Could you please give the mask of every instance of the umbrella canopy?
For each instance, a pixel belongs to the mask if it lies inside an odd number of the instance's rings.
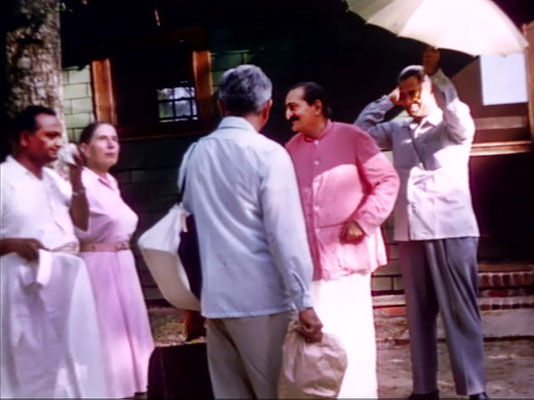
[[[504,12],[492,0],[347,0],[350,10],[358,14],[369,23],[382,27],[400,36],[418,40],[438,48],[446,48],[460,51],[473,55],[505,55],[524,51],[527,42],[519,30]]]

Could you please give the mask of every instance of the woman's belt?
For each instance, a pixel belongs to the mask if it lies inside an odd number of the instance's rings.
[[[74,242],[71,242],[58,247],[57,247],[53,249],[49,249],[48,251],[56,253],[65,253],[73,255],[78,255],[78,254],[80,250],[78,243]]]
[[[80,243],[80,252],[116,252],[120,251],[129,250],[130,246],[129,242],[125,241],[124,242],[108,243]]]

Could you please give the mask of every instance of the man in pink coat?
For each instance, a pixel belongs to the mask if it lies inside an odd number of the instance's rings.
[[[323,89],[316,82],[299,83],[287,93],[285,118],[292,123],[292,129],[296,134],[286,145],[295,166],[314,266],[314,281],[312,285],[312,295],[317,312],[324,325],[324,331],[338,335],[347,351],[348,366],[339,397],[377,397],[376,362],[376,350],[370,286],[371,273],[379,266],[386,264],[387,259],[380,226],[392,211],[399,187],[399,178],[393,167],[370,136],[357,126],[330,121],[330,109],[326,102]]]

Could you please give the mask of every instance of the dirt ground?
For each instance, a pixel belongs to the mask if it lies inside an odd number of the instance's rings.
[[[487,375],[488,377],[487,393],[492,399],[519,398],[534,399],[534,335],[526,338],[504,338],[485,341]],[[411,374],[408,341],[378,341],[378,366],[379,398],[405,399],[411,392]],[[182,317],[181,312],[170,308],[151,308],[150,315],[156,345],[163,346],[182,343],[185,339],[183,332]],[[439,341],[439,387],[442,398],[462,398],[455,391],[445,342]]]
[[[487,395],[494,399],[509,398],[534,398],[534,339],[504,339],[485,341],[487,380]],[[379,398],[406,398],[412,392],[409,350],[409,344],[392,344],[380,343],[378,347],[378,370]],[[439,342],[439,385],[441,398],[463,398],[456,395],[445,342]]]

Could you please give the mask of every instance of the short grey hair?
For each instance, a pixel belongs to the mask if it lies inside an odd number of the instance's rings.
[[[263,105],[272,98],[272,85],[271,81],[260,68],[254,65],[244,64],[226,71],[223,75],[219,83],[218,94],[218,99],[222,102],[229,113],[240,116],[252,113],[257,113],[261,111]]]
[[[419,65],[412,65],[405,67],[400,73],[397,80],[398,84],[399,83],[411,77],[417,77],[419,81],[423,81],[425,76],[425,74],[423,66]]]

